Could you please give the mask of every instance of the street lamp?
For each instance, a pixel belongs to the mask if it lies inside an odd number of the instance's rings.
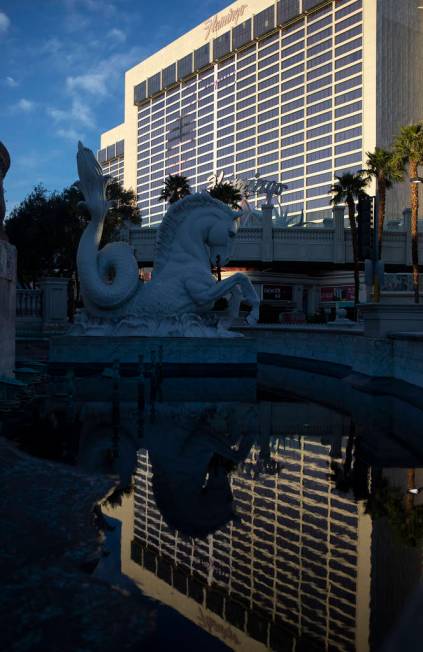
[[[417,176],[417,177],[410,178],[410,182],[414,184],[419,184],[423,183],[423,177],[421,177]]]
[[[419,494],[423,491],[423,487],[419,487],[417,488],[411,488],[407,490],[407,493],[414,495],[418,495]]]

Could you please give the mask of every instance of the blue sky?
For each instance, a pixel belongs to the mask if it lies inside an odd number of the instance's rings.
[[[75,157],[78,138],[95,151],[99,147],[99,133],[123,121],[124,71],[229,4],[228,0],[160,0],[148,3],[143,0],[0,0],[0,138],[11,153],[12,165],[5,181],[7,207],[8,213],[40,182],[50,190],[61,190],[76,179]]]

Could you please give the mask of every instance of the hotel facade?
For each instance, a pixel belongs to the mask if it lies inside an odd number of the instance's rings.
[[[239,0],[125,73],[125,118],[122,124],[102,134],[98,158],[104,170],[120,179],[126,187],[136,190],[144,226],[158,226],[165,211],[165,204],[158,199],[166,174],[182,173],[187,176],[194,191],[206,188],[210,175],[224,173],[226,178],[251,179],[255,174],[287,183],[288,188],[282,196],[282,210],[289,215],[304,214],[307,221],[330,216],[328,190],[335,174],[360,169],[365,165],[366,153],[378,146],[389,147],[400,126],[423,118],[423,11],[417,10],[418,0],[283,0],[271,3],[261,0]],[[407,204],[406,187],[399,187],[388,203],[388,213],[397,218]],[[260,204],[262,198],[256,196],[252,202]]]

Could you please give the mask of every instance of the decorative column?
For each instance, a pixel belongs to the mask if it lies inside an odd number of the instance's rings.
[[[332,210],[333,216],[334,233],[333,252],[333,263],[346,263],[345,239],[344,218],[344,212],[345,208],[342,206],[334,206]]]
[[[262,249],[261,260],[265,262],[269,262],[273,261],[273,218],[272,220],[273,212],[273,206],[268,204],[264,204],[261,206],[262,216]]]
[[[47,277],[39,283],[42,293],[42,317],[43,323],[42,328],[45,333],[59,333],[65,331],[68,326],[68,317],[67,313],[68,297],[68,288],[69,278]]]
[[[412,249],[411,242],[412,244],[411,229],[411,208],[406,208],[403,212],[403,226],[406,236],[405,241],[405,245],[406,249],[404,253],[404,261],[406,265],[411,266],[412,264]]]

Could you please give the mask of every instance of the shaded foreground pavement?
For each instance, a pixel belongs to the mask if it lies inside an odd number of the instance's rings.
[[[113,480],[102,477],[91,477],[74,468],[30,457],[0,438],[0,593],[1,649],[10,652],[42,651],[79,652],[150,649],[139,644],[149,638],[156,628],[156,609],[154,603],[137,594],[133,594],[95,578],[91,572],[101,554],[101,534],[92,508],[113,488]]]

